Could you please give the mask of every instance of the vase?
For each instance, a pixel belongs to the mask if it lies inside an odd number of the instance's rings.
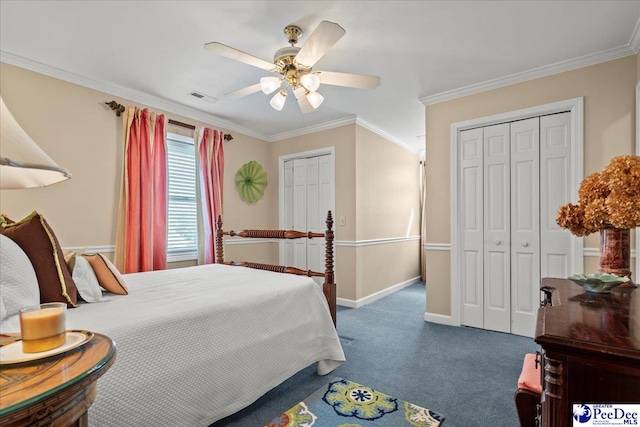
[[[631,277],[630,262],[630,229],[608,228],[600,229],[600,254],[599,267],[601,272],[613,274],[620,276]]]

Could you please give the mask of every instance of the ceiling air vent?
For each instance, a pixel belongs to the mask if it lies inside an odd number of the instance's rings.
[[[190,91],[189,95],[194,97],[205,101],[209,103],[214,103],[219,100],[215,98],[197,91]]]

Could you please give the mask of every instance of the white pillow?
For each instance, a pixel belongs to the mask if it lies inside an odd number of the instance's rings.
[[[12,240],[4,235],[0,234],[0,269],[2,273],[0,275],[0,287],[6,311],[4,318],[17,314],[21,308],[29,306],[40,304],[40,293],[37,278],[32,263],[22,249]]]
[[[4,303],[4,300],[1,293],[0,294],[0,321],[6,317],[7,315],[7,311],[6,307]]]
[[[19,315],[7,316],[6,308],[2,294],[0,292],[0,334],[13,333],[20,331],[19,322]]]
[[[109,298],[102,296],[102,291],[95,273],[88,260],[80,255],[75,255],[75,263],[72,275],[74,281],[81,298],[85,301],[90,303],[97,302],[107,301]]]

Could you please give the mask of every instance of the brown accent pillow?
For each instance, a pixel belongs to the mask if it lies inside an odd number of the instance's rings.
[[[38,282],[41,303],[54,302],[64,302],[69,307],[75,307],[77,303],[77,289],[64,258],[59,242],[53,231],[42,215],[35,210],[27,217],[14,223],[4,215],[0,215],[0,233],[12,239],[26,254],[34,268]]]
[[[115,266],[103,255],[99,253],[89,255],[81,255],[88,260],[96,276],[101,287],[110,292],[121,295],[127,295],[128,291],[124,280],[122,276]]]

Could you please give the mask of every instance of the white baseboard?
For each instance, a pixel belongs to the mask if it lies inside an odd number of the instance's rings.
[[[425,312],[424,316],[424,320],[428,322],[436,323],[446,325],[452,325],[452,319],[450,315],[444,315],[433,313]]]
[[[387,296],[404,288],[419,282],[422,278],[419,276],[413,278],[382,290],[363,298],[356,300],[347,299],[343,298],[337,298],[337,305],[352,308],[358,308]]]

